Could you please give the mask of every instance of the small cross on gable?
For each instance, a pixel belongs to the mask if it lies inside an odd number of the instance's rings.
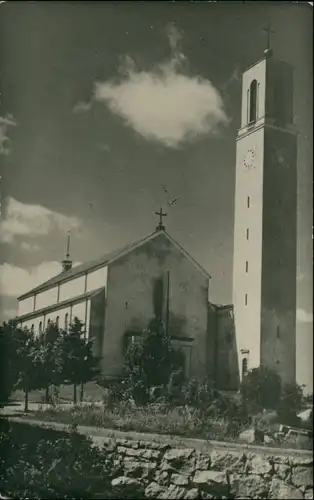
[[[169,214],[163,212],[161,207],[159,212],[155,212],[155,214],[159,216],[159,223],[157,227],[156,228],[157,231],[164,230],[165,230],[165,226],[163,224],[163,217],[167,216]]]
[[[271,35],[276,33],[272,30],[269,22],[267,26],[268,27],[262,28],[263,30],[267,35],[267,45],[266,50],[270,50],[271,48]]]

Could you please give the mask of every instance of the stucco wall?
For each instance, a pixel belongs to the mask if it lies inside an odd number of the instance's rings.
[[[90,303],[90,299],[85,299],[73,305],[64,306],[49,312],[39,314],[33,317],[22,321],[21,323],[22,327],[28,327],[30,330],[33,324],[35,333],[39,333],[39,325],[42,321],[42,327],[44,330],[47,326],[49,320],[52,322],[56,322],[58,316],[59,327],[63,329],[66,327],[65,320],[67,314],[68,316],[68,327],[75,316],[79,318],[84,324],[86,321],[86,331],[88,337],[89,331],[89,319]]]
[[[85,275],[83,275],[69,281],[60,284],[59,297],[59,301],[63,301],[82,294],[85,292]]]
[[[58,299],[58,286],[55,286],[51,288],[37,294],[35,298],[35,310],[38,310],[51,305],[57,303]]]
[[[297,179],[296,175],[297,159],[297,137],[287,132],[271,129],[265,129],[265,136],[264,207],[263,212],[263,240],[264,244],[263,259],[262,302],[262,334],[261,355],[262,363],[276,369],[285,381],[290,382],[295,381],[296,359],[296,342],[295,338],[296,324],[296,260],[297,254],[296,243],[297,227]]]
[[[148,321],[153,318],[154,310],[153,296],[154,292],[154,280],[162,277],[166,284],[166,272],[170,271],[170,282],[169,305],[171,326],[168,331],[194,339],[191,348],[191,374],[198,376],[204,376],[207,371],[207,355],[206,342],[207,318],[208,278],[187,259],[181,251],[171,244],[165,235],[161,233],[156,237],[110,265],[108,272],[108,289],[102,367],[105,375],[120,375],[123,362],[123,337],[126,330],[139,329],[147,325]]]
[[[225,390],[237,390],[239,386],[239,370],[234,320],[233,310],[233,306],[227,306],[223,307],[218,307],[216,312],[217,316],[217,372],[216,385],[218,389]]]
[[[27,314],[33,311],[34,309],[34,296],[32,296],[19,301],[18,306],[18,315],[22,315]]]
[[[235,319],[238,354],[240,359],[240,349],[246,349],[250,350],[249,369],[260,365],[260,333],[262,262],[263,206],[263,175],[264,153],[264,129],[261,128],[247,135],[238,140],[237,145],[236,168],[235,213],[234,232],[233,289],[233,301],[235,309]],[[255,167],[247,170],[244,165],[244,154],[251,148],[256,152]],[[248,261],[248,270],[245,268]]]

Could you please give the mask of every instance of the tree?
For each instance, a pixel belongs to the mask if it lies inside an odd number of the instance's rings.
[[[78,318],[74,318],[74,320],[70,327],[69,332],[63,331],[61,333],[60,343],[58,347],[59,355],[58,363],[60,363],[62,367],[62,379],[66,382],[73,384],[73,401],[75,405],[77,401],[77,386],[81,384],[80,399],[82,402],[83,396],[83,388],[85,383],[96,378],[99,373],[98,365],[100,360],[94,356],[92,350],[92,342],[85,339],[84,337],[83,324]]]
[[[264,409],[277,409],[280,401],[281,393],[281,380],[279,375],[274,371],[266,367],[260,366],[262,367],[251,369],[245,377],[244,375],[240,388],[242,399],[250,412],[260,411]]]
[[[178,368],[177,363],[177,356],[172,346],[170,337],[166,335],[163,323],[160,319],[154,318],[149,323],[147,328],[142,333],[138,341],[128,344],[125,355],[125,367],[126,377],[130,386],[134,399],[139,402],[144,402],[147,400],[149,388],[156,386],[161,386],[165,387],[168,383],[171,372]]]
[[[36,352],[36,361],[39,366],[40,374],[43,386],[45,389],[45,398],[46,402],[49,402],[49,387],[52,385],[60,385],[62,372],[61,358],[58,352],[61,346],[61,333],[56,324],[50,323],[45,332],[39,335],[39,348]]]
[[[284,384],[282,388],[279,404],[278,403],[277,413],[280,418],[282,424],[291,425],[299,425],[299,420],[296,414],[301,410],[303,401],[303,387],[295,383],[293,384]]]
[[[24,411],[28,412],[28,400],[29,392],[34,389],[41,388],[42,386],[42,382],[39,375],[40,373],[40,365],[38,359],[38,351],[40,347],[40,343],[38,338],[35,338],[34,333],[26,328],[22,329],[17,327],[13,329],[14,355],[15,370],[17,374],[17,380],[16,387],[21,389],[24,391],[25,397]]]
[[[7,402],[12,392],[17,381],[17,375],[16,367],[14,362],[14,358],[15,350],[14,352],[13,331],[17,327],[17,323],[15,320],[11,320],[8,322],[4,322],[0,329],[0,365],[1,369],[0,378],[0,403]]]

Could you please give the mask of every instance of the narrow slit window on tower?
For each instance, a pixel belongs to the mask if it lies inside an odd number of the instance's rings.
[[[280,328],[278,324],[276,331],[277,340],[278,339],[280,339]]]
[[[251,82],[250,89],[249,112],[249,123],[252,123],[256,121],[257,115],[257,82],[258,81],[254,80]]]
[[[248,294],[245,294],[245,305],[249,304],[248,303]]]
[[[246,239],[249,240],[249,228],[247,228],[246,231]]]
[[[247,206],[249,209],[250,205],[250,196],[247,196]]]
[[[243,378],[246,374],[247,376],[248,370],[248,362],[247,358],[243,358],[242,363],[242,376]]]
[[[245,270],[246,268],[246,273],[248,273],[248,268],[249,264],[248,266],[248,261],[246,261]]]
[[[64,327],[67,332],[68,328],[68,320],[69,314],[67,313],[65,314]]]

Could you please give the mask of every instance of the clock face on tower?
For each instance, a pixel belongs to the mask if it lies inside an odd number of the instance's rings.
[[[244,156],[244,161],[243,161],[245,169],[249,169],[255,166],[255,160],[256,154],[254,150],[250,148],[250,149],[247,150]]]

